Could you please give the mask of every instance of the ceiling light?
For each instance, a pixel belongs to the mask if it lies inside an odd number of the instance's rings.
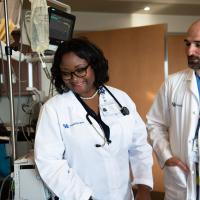
[[[149,11],[150,10],[150,6],[149,8],[148,6],[144,8],[145,11]]]

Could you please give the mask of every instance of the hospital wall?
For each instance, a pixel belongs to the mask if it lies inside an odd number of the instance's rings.
[[[168,32],[171,33],[180,33],[185,32],[190,24],[195,20],[199,18],[200,18],[200,14],[199,16],[190,16],[168,15],[161,15],[139,14],[127,14],[105,13],[83,12],[73,12],[71,13],[75,15],[76,15],[76,19],[75,30],[78,31],[87,31],[106,30],[123,28],[134,27],[150,25],[159,24],[167,24],[168,26]],[[72,10],[73,11],[73,7]]]

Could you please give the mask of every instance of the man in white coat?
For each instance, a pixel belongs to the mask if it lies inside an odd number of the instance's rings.
[[[163,83],[147,116],[147,127],[150,141],[156,154],[160,165],[164,170],[165,200],[199,200],[199,174],[198,176],[199,168],[199,148],[200,144],[199,135],[199,128],[200,122],[199,118],[200,106],[199,100],[200,80],[200,20],[197,20],[192,24],[188,30],[186,40],[185,38],[186,51],[189,69],[173,74]]]

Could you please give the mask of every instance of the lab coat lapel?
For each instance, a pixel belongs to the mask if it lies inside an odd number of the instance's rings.
[[[85,109],[73,93],[71,93],[71,102],[73,102],[74,106],[73,104],[73,108],[76,104],[74,112],[78,114],[83,121],[87,124],[84,130],[82,131],[88,131],[88,133],[92,139],[91,138],[91,143],[92,145],[99,144],[103,144],[104,141],[103,140],[101,136],[105,137],[104,136],[104,134],[101,128],[95,119],[90,116],[89,117],[93,125],[90,124],[86,118],[87,111]],[[109,156],[109,149],[107,143],[102,147],[98,148],[99,147],[94,147],[94,149],[95,151],[105,155],[105,156]]]
[[[82,119],[85,119],[87,113],[83,106],[82,105],[76,97],[72,91],[71,93],[71,97],[72,107],[74,107],[78,114]]]

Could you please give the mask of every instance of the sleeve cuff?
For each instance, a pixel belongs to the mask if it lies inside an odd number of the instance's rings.
[[[165,151],[163,154],[162,152],[159,156],[156,152],[156,156],[159,158],[157,159],[159,163],[161,168],[163,169],[166,161],[170,158],[172,157],[172,155],[170,151]]]
[[[132,183],[132,185],[133,185],[141,184],[149,186],[152,190],[153,188],[153,180],[142,179],[140,178],[135,178]]]
[[[92,195],[92,192],[88,187],[84,192],[81,197],[81,200],[89,200]]]

